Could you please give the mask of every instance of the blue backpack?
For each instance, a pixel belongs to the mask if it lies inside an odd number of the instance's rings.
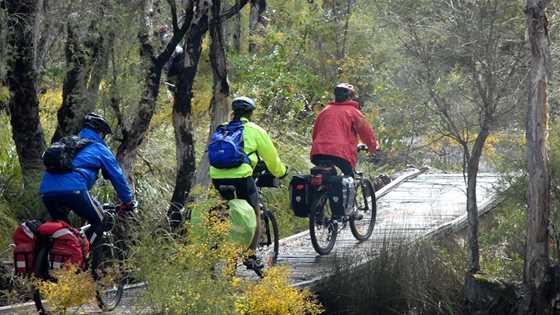
[[[212,135],[210,143],[208,146],[208,156],[210,165],[216,168],[225,169],[238,167],[244,163],[251,164],[248,156],[244,151],[243,131],[244,127],[242,121],[233,121],[228,124],[220,125]]]

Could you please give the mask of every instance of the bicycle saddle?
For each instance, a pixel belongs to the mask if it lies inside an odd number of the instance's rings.
[[[336,175],[337,173],[335,167],[331,165],[318,165],[320,166],[312,167],[310,171],[311,175]]]
[[[224,198],[228,200],[235,199],[236,197],[236,187],[233,185],[220,185],[219,184],[218,189],[222,194]]]

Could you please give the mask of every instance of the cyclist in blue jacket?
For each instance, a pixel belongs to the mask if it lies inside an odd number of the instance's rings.
[[[91,196],[89,192],[97,180],[99,170],[101,170],[103,177],[110,180],[121,202],[121,210],[131,210],[137,205],[127,179],[113,154],[103,140],[105,135],[111,133],[111,128],[104,118],[94,113],[85,115],[83,128],[79,134],[80,138],[85,138],[94,141],[78,152],[72,161],[75,170],[67,173],[57,174],[46,171],[43,176],[40,187],[40,192],[44,203],[52,219],[59,220],[67,220],[67,209],[71,209],[77,214],[88,221],[92,226],[93,235],[87,235],[92,243],[102,231],[102,209],[99,203]]]

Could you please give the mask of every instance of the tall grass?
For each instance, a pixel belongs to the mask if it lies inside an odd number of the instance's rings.
[[[362,257],[355,256],[351,257],[345,256],[335,259],[332,266],[334,274],[325,280],[317,289],[320,300],[330,314],[460,314],[463,297],[464,255],[460,252],[443,247],[431,242],[410,243],[403,241],[394,241],[387,239],[378,251],[371,250],[363,253]],[[367,263],[359,266],[359,261],[366,256],[374,257]]]

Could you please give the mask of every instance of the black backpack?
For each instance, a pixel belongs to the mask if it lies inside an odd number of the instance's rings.
[[[77,137],[79,136],[70,136],[61,138],[59,141],[52,143],[43,154],[42,159],[47,171],[51,173],[61,174],[71,172],[75,170],[75,168],[72,162],[77,153],[90,144],[94,142],[93,140]]]

